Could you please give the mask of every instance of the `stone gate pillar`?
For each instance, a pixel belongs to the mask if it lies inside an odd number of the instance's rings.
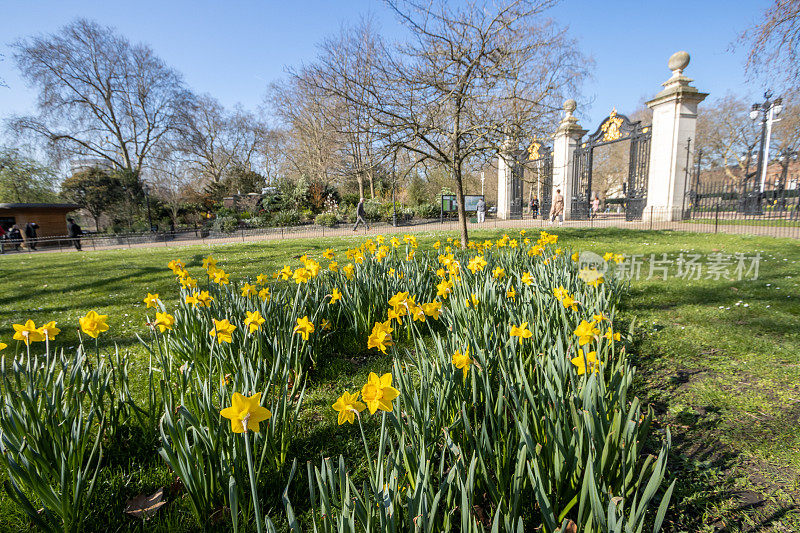
[[[497,218],[505,220],[510,218],[512,193],[511,189],[513,166],[515,163],[513,153],[513,144],[510,136],[507,136],[502,146],[498,155],[498,166],[497,175],[498,179],[497,194]]]
[[[670,57],[668,66],[673,73],[672,77],[662,84],[665,88],[645,104],[653,111],[651,146],[647,198],[643,218],[669,221],[682,219],[687,167],[691,162],[687,153],[687,141],[690,137],[694,143],[696,126],[698,104],[704,100],[708,94],[700,92],[689,83],[693,80],[683,75],[683,70],[689,65],[690,57],[686,51],[680,51]]]
[[[565,114],[554,135],[553,152],[553,186],[551,199],[555,200],[557,190],[560,189],[565,201],[564,219],[571,219],[571,201],[573,194],[572,188],[573,154],[581,139],[587,132],[578,124],[578,120],[573,114],[577,106],[575,100],[569,99],[564,102]],[[549,217],[549,212],[544,214]]]

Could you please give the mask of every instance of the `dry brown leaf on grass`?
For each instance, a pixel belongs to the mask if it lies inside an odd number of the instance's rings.
[[[571,520],[568,519],[564,525],[563,529],[557,530],[561,533],[577,533],[578,531],[576,523]]]
[[[124,512],[132,516],[146,520],[156,513],[156,511],[166,503],[163,499],[163,486],[150,496],[143,494],[139,495],[128,501]]]

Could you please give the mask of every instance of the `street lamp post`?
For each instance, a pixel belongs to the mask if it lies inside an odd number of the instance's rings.
[[[745,212],[749,214],[761,214],[760,201],[764,194],[772,127],[773,123],[778,121],[777,116],[782,112],[782,98],[777,98],[771,101],[772,95],[771,91],[764,92],[765,101],[761,103],[756,103],[751,106],[750,117],[754,122],[760,120],[761,128],[757,165],[757,169],[753,179],[754,184],[753,191],[745,205]]]
[[[146,184],[143,184],[142,189],[146,199],[147,210],[149,227],[151,232],[153,232],[153,228],[149,198],[150,187]]]

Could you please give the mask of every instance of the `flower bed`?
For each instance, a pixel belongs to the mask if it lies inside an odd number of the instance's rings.
[[[94,342],[86,338],[72,357],[55,348],[56,324],[16,326],[17,354],[3,365],[2,460],[8,474],[7,490],[31,519],[46,528],[80,529],[83,512],[91,504],[105,438],[128,418],[158,428],[162,446],[159,454],[180,479],[194,518],[205,525],[218,508],[227,509],[233,530],[272,530],[274,523],[323,531],[403,530],[442,531],[524,530],[639,531],[646,520],[659,531],[672,489],[663,486],[670,435],[652,451],[651,415],[630,392],[634,374],[614,319],[623,288],[613,277],[577,267],[577,255],[558,247],[557,237],[543,233],[533,241],[522,234],[454,249],[451,242],[437,242],[432,250],[422,251],[413,236],[371,239],[339,258],[330,249],[319,258],[301,257],[299,263],[249,280],[233,281],[211,256],[203,260],[203,271],[193,272],[177,259],[171,262],[183,303],[167,310],[157,295],[148,294],[144,302],[154,311],[145,343],[151,354],[148,400],[135,402],[128,390],[128,363],[112,354],[108,365]],[[371,374],[360,390],[344,391],[325,416],[359,426],[363,451],[351,457],[330,458],[307,464],[302,475],[291,452],[305,395],[308,372],[330,352],[344,345],[392,355],[392,371]],[[107,329],[102,315],[91,312],[80,323],[83,333],[95,339]],[[277,478],[286,480],[280,513],[263,505]],[[606,255],[613,273],[614,255]],[[354,474],[364,464],[366,474]]]

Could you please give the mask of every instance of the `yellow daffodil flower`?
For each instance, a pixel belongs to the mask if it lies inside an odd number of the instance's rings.
[[[202,266],[205,270],[212,269],[216,266],[217,262],[215,258],[214,259],[212,255],[208,255],[210,256],[205,257],[202,262]]]
[[[392,411],[392,401],[399,395],[399,391],[392,386],[392,375],[389,373],[379,377],[372,371],[368,377],[368,382],[362,387],[361,396],[370,413],[374,414],[377,410]]]
[[[434,301],[429,303],[424,303],[422,307],[426,315],[431,317],[435,320],[439,320],[440,312],[441,312],[442,302]]]
[[[506,275],[505,269],[500,267],[496,267],[492,272],[493,274],[493,278],[497,279],[502,280]]]
[[[593,372],[598,372],[602,363],[597,359],[597,355],[595,351],[591,351],[584,355],[583,350],[579,349],[578,351],[579,355],[571,360],[571,361],[577,368],[578,375],[582,375],[586,373],[587,369]]]
[[[265,287],[258,292],[258,297],[263,301],[268,301],[271,297],[270,291],[268,287]]]
[[[51,321],[39,327],[39,331],[45,340],[52,340],[59,334],[61,330],[56,327],[56,321]]]
[[[221,320],[213,319],[215,326],[209,333],[211,336],[216,338],[219,344],[226,343],[232,343],[232,333],[236,330],[236,326],[232,324],[226,319]]]
[[[308,272],[312,278],[316,277],[319,273],[321,269],[321,264],[316,261],[310,260],[305,263],[305,267]]]
[[[213,274],[212,281],[220,285],[225,285],[229,284],[229,274],[225,273],[223,269],[217,269]]]
[[[166,330],[172,330],[175,323],[175,318],[171,315],[165,312],[156,312],[156,319],[153,325],[158,327],[160,332],[162,333]]]
[[[466,379],[469,369],[472,360],[469,355],[469,348],[465,348],[463,355],[459,350],[455,352],[452,357],[452,363],[457,369],[461,369],[463,373],[463,378]]]
[[[533,280],[532,275],[528,272],[524,272],[521,278],[521,282],[529,286],[532,284]]]
[[[354,275],[354,265],[351,263],[349,263],[343,267],[342,268],[343,273],[344,273],[348,280],[352,280],[352,279]]]
[[[25,342],[26,345],[30,345],[31,342],[39,342],[44,341],[44,336],[40,330],[35,325],[34,321],[29,319],[23,324],[12,324],[15,331],[12,339]]]
[[[110,328],[106,323],[108,316],[106,315],[99,315],[93,310],[88,312],[85,316],[79,319],[81,330],[92,338],[97,338],[100,333],[106,331]]]
[[[244,325],[249,328],[249,333],[251,334],[259,330],[265,321],[265,319],[261,316],[259,311],[257,310],[251,312],[246,312],[246,317],[244,321]]]
[[[520,326],[512,325],[511,326],[510,336],[517,337],[520,342],[524,339],[532,337],[532,332],[528,328],[528,322],[523,322]]]
[[[337,287],[332,290],[331,298],[329,302],[329,305],[333,304],[337,302],[342,299],[342,294]]]
[[[338,270],[338,264],[336,261],[332,261],[328,266],[329,270],[333,272],[337,272]]]
[[[391,319],[384,322],[376,322],[371,333],[368,338],[368,349],[377,348],[382,352],[386,354],[386,348],[393,345],[391,334],[394,330],[391,326]]]
[[[609,327],[604,335],[605,339],[619,341],[621,340],[621,334],[618,332],[614,333],[611,327]]]
[[[146,297],[142,300],[146,304],[146,308],[156,308],[159,301],[159,296],[157,293],[155,294],[148,293]],[[186,278],[181,278],[184,279]]]
[[[248,283],[245,283],[241,290],[241,293],[243,297],[249,297],[253,296],[257,294],[257,290],[255,286]]]
[[[338,425],[343,425],[346,421],[353,425],[355,418],[355,414],[361,412],[366,409],[366,405],[358,400],[359,393],[351,394],[345,391],[332,406],[334,410],[338,412]]]
[[[442,280],[437,286],[437,296],[442,298],[447,299],[452,290],[453,282],[446,280]]]
[[[207,307],[210,307],[211,303],[214,299],[209,293],[208,291],[202,291],[198,293],[194,293],[199,305]]]
[[[188,289],[195,289],[197,286],[197,281],[196,279],[189,276],[185,276],[187,277],[182,277],[179,281],[183,288]]]
[[[477,297],[473,292],[470,297],[466,299],[466,306],[469,308],[471,304],[473,307],[477,307],[479,303],[479,299]]]
[[[574,335],[579,336],[579,345],[582,346],[594,340],[595,336],[600,335],[600,330],[596,327],[594,322],[589,322],[582,320],[578,327],[574,331]]]
[[[315,331],[314,324],[309,320],[307,316],[302,317],[304,318],[297,318],[297,324],[292,332],[298,333],[302,336],[303,340],[308,341],[309,335]]]
[[[248,430],[255,432],[259,432],[261,422],[268,420],[272,415],[270,411],[260,405],[261,397],[262,392],[257,393],[249,397],[246,397],[236,391],[231,398],[232,405],[220,411],[221,416],[231,421],[231,430],[235,433],[242,433]]]
[[[516,292],[514,288],[515,287],[510,287],[509,290],[506,291],[506,297],[513,300],[516,296]]]

